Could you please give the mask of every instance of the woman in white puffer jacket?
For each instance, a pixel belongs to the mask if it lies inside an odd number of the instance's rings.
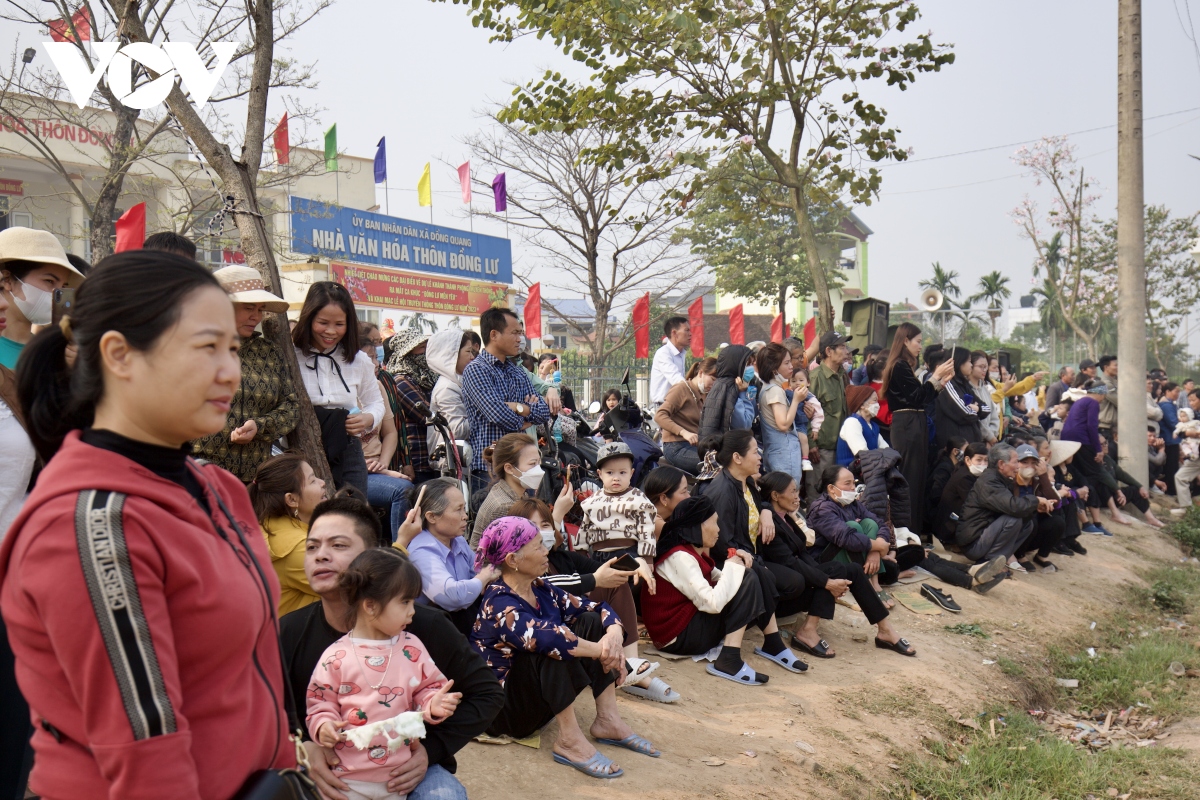
[[[467,440],[470,434],[470,423],[462,396],[461,378],[464,367],[479,354],[482,339],[474,331],[449,328],[435,334],[428,339],[426,354],[426,363],[439,377],[431,393],[430,407],[433,412],[442,414],[448,422],[451,432],[456,439]],[[428,432],[428,440],[431,453],[442,441],[435,427],[431,426]]]

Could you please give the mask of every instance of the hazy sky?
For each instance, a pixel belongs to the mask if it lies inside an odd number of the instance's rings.
[[[338,121],[341,145],[356,154],[371,155],[379,135],[388,134],[391,187],[413,188],[425,161],[434,159],[435,187],[452,193],[435,199],[436,220],[450,224],[455,175],[437,159],[458,163],[467,153],[457,140],[482,124],[474,112],[509,95],[508,84],[537,76],[543,67],[568,68],[571,62],[545,43],[487,44],[485,32],[472,28],[462,7],[416,1],[342,0],[296,41],[296,55],[319,54],[326,118]],[[1012,0],[999,4],[962,0],[922,0],[919,30],[932,29],[936,41],[954,43],[957,63],[937,74],[921,76],[909,92],[880,91],[880,97],[917,159],[1116,124],[1116,0],[1060,0],[1054,3]],[[1010,160],[1015,146],[978,154],[887,167],[881,199],[856,212],[875,232],[870,240],[871,294],[893,300],[917,297],[917,281],[928,273],[933,260],[962,273],[965,290],[987,271],[1001,269],[1024,292],[1029,285],[1032,250],[1008,215],[1025,193],[1037,191]],[[1180,213],[1196,211],[1200,163],[1187,155],[1200,152],[1200,56],[1184,33],[1171,0],[1144,3],[1145,116],[1190,109],[1195,111],[1146,123],[1146,199]],[[1072,137],[1084,166],[1104,195],[1099,206],[1115,213],[1116,132],[1113,128]],[[415,191],[391,192],[391,213],[421,219],[429,210],[416,207]],[[1187,25],[1185,0],[1174,0]],[[1200,26],[1200,0],[1193,7]]]

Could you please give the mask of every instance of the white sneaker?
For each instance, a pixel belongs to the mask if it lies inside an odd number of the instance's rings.
[[[802,471],[812,471],[813,467],[809,459],[802,459]]]
[[[1186,513],[1186,509],[1182,508],[1175,508],[1169,510],[1170,515],[1178,517],[1182,517]]]

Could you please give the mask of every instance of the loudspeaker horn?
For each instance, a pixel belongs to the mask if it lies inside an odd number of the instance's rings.
[[[920,303],[923,310],[931,312],[940,310],[944,302],[944,297],[942,293],[936,289],[930,288],[923,292],[920,296]]]

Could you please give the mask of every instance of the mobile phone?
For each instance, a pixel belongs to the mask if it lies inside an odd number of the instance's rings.
[[[76,290],[73,288],[60,288],[53,291],[52,310],[52,325],[58,326],[63,316],[69,317],[73,310]]]
[[[612,566],[613,569],[620,571],[636,571],[640,566],[640,562],[627,553],[621,556]]]

